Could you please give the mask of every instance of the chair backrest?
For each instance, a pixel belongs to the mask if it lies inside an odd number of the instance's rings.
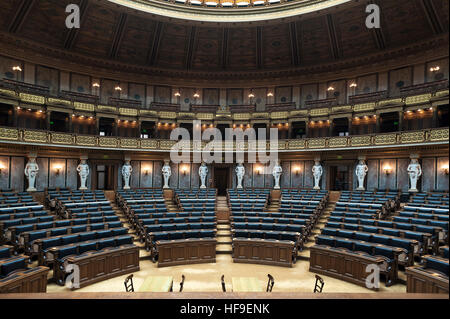
[[[269,273],[268,275],[268,282],[266,292],[272,292],[272,290],[274,283],[274,279]]]
[[[179,292],[182,292],[184,284],[185,278],[184,274],[183,276],[182,274],[182,281],[180,283],[180,287]]]
[[[316,280],[314,289],[314,293],[321,293],[324,285],[324,281],[320,276],[316,275],[315,276]]]
[[[221,278],[221,283],[223,292],[226,292],[226,288],[224,279],[224,275],[222,275]]]
[[[124,282],[125,288],[127,293],[128,292],[134,292],[133,278],[133,274],[132,274],[128,276],[127,276]]]

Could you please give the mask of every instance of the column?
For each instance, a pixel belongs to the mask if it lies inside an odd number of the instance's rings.
[[[330,120],[328,132],[328,137],[332,137],[333,136],[334,120],[333,118],[332,120]]]
[[[49,132],[51,129],[51,111],[47,111],[46,114],[46,128]]]
[[[309,136],[309,121],[305,121],[305,133],[307,139]]]
[[[350,117],[352,116],[348,117],[348,129],[349,135],[352,135],[352,117]]]
[[[69,114],[68,127],[68,131],[69,133],[73,133],[73,124],[72,119],[73,119],[71,114]]]
[[[399,116],[399,121],[398,130],[399,132],[403,131],[403,111],[400,111],[398,112]]]
[[[434,128],[438,127],[438,117],[437,106],[435,107],[433,107],[433,111],[431,127]]]
[[[376,121],[376,128],[375,132],[378,133],[380,133],[380,126],[381,114],[377,114]]]

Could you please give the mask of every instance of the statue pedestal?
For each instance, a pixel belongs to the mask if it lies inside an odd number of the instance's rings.
[[[419,190],[417,189],[409,189],[408,192],[419,192]]]
[[[128,186],[124,186],[123,188],[124,190],[128,190],[131,188]]]
[[[86,190],[89,188],[85,187],[80,187],[79,190]]]
[[[36,192],[37,190],[37,189],[33,187],[34,188],[29,188],[25,191],[30,192]]]
[[[366,189],[363,187],[359,187],[355,189],[358,191],[363,191]]]
[[[318,186],[314,186],[313,189],[316,190],[320,190],[320,187]]]
[[[172,200],[173,198],[173,194],[174,194],[173,190],[169,189],[165,189],[163,190],[164,198],[164,199],[168,200]]]
[[[204,185],[201,185],[200,188],[201,189],[205,189],[208,188]]]
[[[281,196],[281,190],[273,189],[275,190],[271,190],[271,200],[280,200]]]
[[[274,190],[279,190],[280,188],[280,186],[274,186]]]

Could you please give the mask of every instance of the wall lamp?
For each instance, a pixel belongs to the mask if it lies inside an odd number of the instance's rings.
[[[182,172],[184,176],[187,174],[188,168],[185,166],[182,167]]]
[[[295,167],[294,169],[295,175],[299,175],[300,173],[300,167]]]
[[[60,166],[55,166],[54,168],[57,176],[59,176],[61,172],[62,167]]]
[[[144,175],[148,176],[149,174],[149,168],[147,167],[145,168],[144,169]]]
[[[385,166],[383,169],[386,175],[390,175],[392,172],[392,168],[389,166]]]
[[[2,170],[5,169],[5,168],[3,164],[4,163],[0,163],[0,176],[2,174]]]
[[[449,165],[447,164],[442,167],[442,171],[443,171],[445,175],[449,175]],[[0,171],[1,173],[1,169],[0,167]]]

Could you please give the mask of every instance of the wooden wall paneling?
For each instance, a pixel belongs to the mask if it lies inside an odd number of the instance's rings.
[[[380,161],[379,173],[380,179],[379,177],[380,182],[379,187],[381,189],[396,189],[397,185],[396,181],[397,167],[397,161],[394,159],[384,159]],[[384,170],[384,168],[388,166],[392,169],[392,170],[391,174],[387,175]]]
[[[312,168],[314,164],[314,161],[305,161],[304,168],[305,175],[304,176],[304,187],[307,188],[312,188],[314,185],[314,179],[312,173]]]
[[[291,187],[291,173],[290,175],[291,169],[291,162],[289,161],[283,161],[281,164],[282,168],[284,173],[281,176],[280,180],[280,184],[281,188],[287,188]]]
[[[65,188],[66,186],[66,160],[64,159],[54,158],[50,158],[49,161],[49,165],[47,166],[49,179],[48,187],[51,188]],[[56,174],[56,167],[61,167],[59,175]]]
[[[157,188],[161,188],[163,185],[162,170],[163,162],[161,161],[154,161],[153,164],[153,187]]]
[[[140,164],[140,169],[139,173],[140,177],[140,187],[145,188],[153,187],[153,173],[154,175],[153,168],[153,161],[141,161]],[[148,173],[146,176],[146,171],[148,171]]]
[[[449,189],[449,175],[445,174],[442,168],[445,166],[448,168],[449,164],[449,157],[438,157],[437,160],[436,181],[436,189],[439,190],[444,190],[448,191]]]
[[[25,190],[25,187],[28,188],[28,182],[24,174],[25,163],[25,159],[26,158],[22,157],[13,156],[12,158],[11,156],[11,173],[12,171],[11,177],[10,188],[15,189],[15,190],[20,192]]]
[[[90,76],[73,73],[71,73],[70,76],[70,91],[81,93],[86,93],[90,94],[92,86],[91,85],[91,80]]]
[[[178,187],[179,171],[178,166],[180,165],[172,162],[170,164],[172,174],[169,180],[169,184],[170,188],[175,189]]]
[[[192,171],[192,165],[189,163],[182,163],[178,166],[179,168],[179,179],[178,188],[183,189],[190,189],[191,187],[191,183],[190,183]],[[186,168],[185,173],[184,175],[184,168]]]
[[[56,95],[58,94],[59,88],[59,70],[42,66],[38,65],[36,68],[36,75],[35,73],[36,80],[36,84],[44,86],[49,87],[50,91],[51,94]]]
[[[139,161],[131,161],[130,163],[132,167],[132,172],[130,180],[130,187],[133,188],[137,188],[141,187],[140,183],[141,169],[141,162]]]
[[[410,159],[405,158],[407,159],[398,159],[397,162],[397,189],[403,191],[403,192],[407,192],[409,188],[409,176],[407,170],[407,168],[410,162]]]
[[[417,188],[420,190],[425,191],[430,191],[434,189],[435,188],[436,176],[436,158],[423,158],[422,160],[421,158],[422,170],[422,175],[419,180],[417,184]]]
[[[253,164],[249,163],[244,163],[245,171],[245,173],[243,181],[243,187],[246,188],[251,188],[253,184],[252,178],[253,180]]]
[[[0,175],[0,189],[9,189],[10,187],[10,157],[8,156],[0,156],[0,167],[2,167],[2,169]]]

